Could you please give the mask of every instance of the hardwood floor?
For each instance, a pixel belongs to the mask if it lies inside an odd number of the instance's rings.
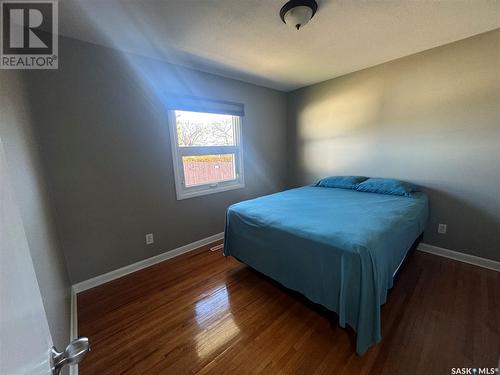
[[[500,353],[500,273],[415,251],[402,270],[382,310],[383,340],[361,357],[355,354],[353,330],[337,327],[336,315],[296,294],[231,258],[225,259],[220,251],[210,252],[207,247],[145,269],[78,295],[79,336],[89,336],[92,350],[79,367],[80,375],[101,374],[257,374],[450,374],[453,367],[497,367]]]

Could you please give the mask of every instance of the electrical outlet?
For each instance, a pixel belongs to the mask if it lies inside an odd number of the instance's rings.
[[[154,240],[153,233],[148,233],[150,234],[146,234],[145,239],[146,237],[146,244],[149,245],[154,243]]]
[[[438,224],[438,233],[442,234],[446,234],[447,230],[447,225],[445,224]]]

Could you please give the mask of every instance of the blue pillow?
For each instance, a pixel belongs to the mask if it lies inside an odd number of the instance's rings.
[[[394,179],[382,178],[370,178],[357,185],[356,189],[357,191],[368,192],[383,194],[395,195],[404,196],[412,196],[412,193],[418,191],[417,187],[410,183]]]
[[[367,179],[367,177],[359,176],[332,176],[320,180],[316,185],[318,187],[336,188],[351,189],[356,189],[356,186],[361,182]]]

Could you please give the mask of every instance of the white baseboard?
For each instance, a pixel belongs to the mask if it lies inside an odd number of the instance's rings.
[[[153,265],[191,251],[215,241],[223,239],[224,233],[222,232],[180,247],[129,265],[107,273],[81,282],[73,285],[73,289],[75,294],[95,287],[108,282]]]
[[[76,294],[103,284],[108,282],[153,265],[191,251],[215,241],[223,239],[224,233],[222,232],[194,242],[132,264],[107,273],[84,281],[73,285],[71,306],[72,310],[72,325],[71,330],[72,339],[77,337],[76,302]],[[467,254],[423,243],[419,243],[417,250],[448,258],[470,264],[500,272],[500,262]]]
[[[467,254],[423,243],[420,243],[417,248],[417,250],[428,253],[448,258],[481,267],[500,272],[500,262]]]

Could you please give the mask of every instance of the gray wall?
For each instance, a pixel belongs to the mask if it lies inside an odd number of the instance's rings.
[[[280,92],[128,54],[76,40],[63,38],[61,47],[60,70],[36,73],[29,82],[30,104],[37,119],[37,135],[42,153],[42,161],[48,174],[62,247],[66,256],[71,281],[75,283],[104,273],[223,231],[225,210],[231,203],[284,189],[286,174],[285,154],[286,95]],[[164,98],[168,91],[244,103],[246,113],[243,124],[245,188],[181,201],[176,200],[173,169]],[[155,243],[146,247],[144,235],[154,232]]]
[[[33,115],[29,101],[26,83],[34,73],[30,72],[8,71],[2,70],[0,74],[0,135],[4,144],[10,174],[19,205],[24,226],[52,337],[55,345],[59,348],[63,348],[69,343],[70,335],[70,284],[66,269],[65,259],[58,243],[53,218],[53,213],[50,208],[49,200],[50,196],[44,178],[44,174],[39,162],[39,152],[33,134],[33,130],[37,125],[37,119]]]
[[[323,176],[347,174],[398,178],[420,184],[431,197],[431,215],[424,241],[429,244],[500,261],[500,29],[493,31],[291,92],[288,98],[288,184],[293,186],[311,182]],[[437,223],[448,223],[448,233],[442,236],[437,233]]]
[[[70,39],[61,39],[60,70],[17,73],[0,71],[2,108],[2,137],[7,138],[9,163],[14,164],[16,189],[21,197],[23,214],[39,280],[56,342],[67,334],[55,327],[56,318],[68,316],[68,278],[64,269],[64,253],[71,282],[78,282],[222,231],[225,210],[231,203],[313,181],[322,176],[334,174],[359,174],[400,178],[422,185],[431,197],[431,218],[425,241],[435,245],[499,260],[500,190],[499,38],[500,30],[491,32],[309,87],[287,94]],[[176,201],[164,94],[172,92],[242,102],[247,107],[243,130],[246,188],[180,201]],[[48,205],[49,192],[59,235],[56,239]],[[151,231],[155,234],[155,244],[146,247],[143,236]],[[448,235],[436,234],[437,223],[448,223]]]

